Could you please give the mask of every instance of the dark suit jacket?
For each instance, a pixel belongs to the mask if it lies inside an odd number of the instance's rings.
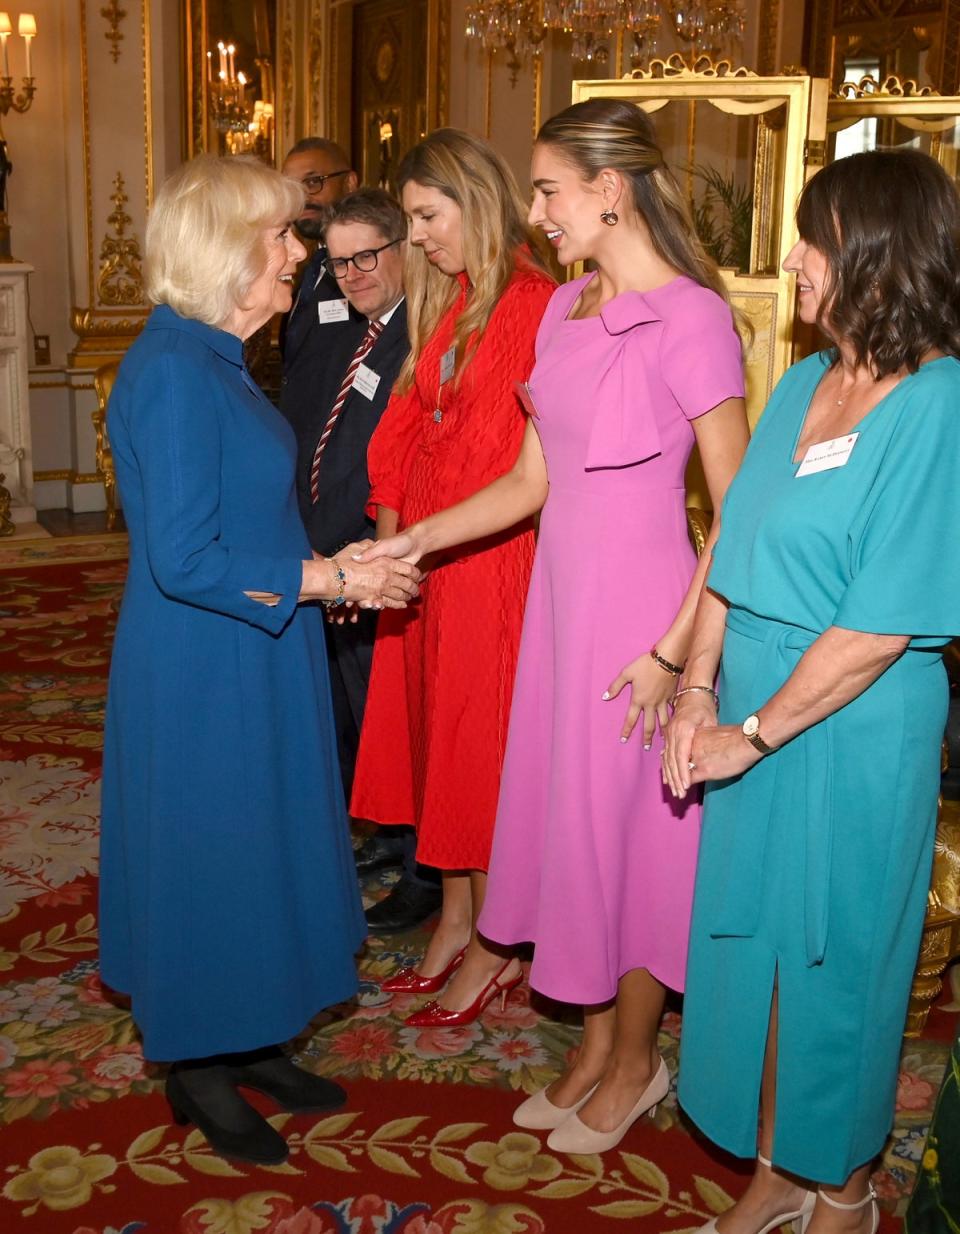
[[[312,548],[325,555],[332,555],[347,543],[373,535],[374,525],[364,512],[370,489],[366,458],[368,444],[386,406],[409,347],[405,301],[400,303],[364,363],[381,378],[373,399],[368,399],[356,389],[351,389],[323,453],[319,476],[320,501],[313,505],[310,496],[310,471],[315,450],[348,366],[367,329],[367,319],[351,309],[350,321],[316,328],[310,341],[300,345],[298,371],[309,372],[309,380],[297,381],[296,398],[292,396],[290,383],[285,387],[286,397],[281,399],[281,408],[296,433],[298,450],[296,483],[301,514]],[[306,351],[311,353],[310,364],[303,358]]]
[[[293,368],[303,348],[318,331],[322,332],[335,327],[318,326],[317,305],[320,300],[343,299],[343,293],[336,280],[324,272],[322,264],[327,255],[326,247],[321,244],[303,269],[294,303],[290,311],[283,320],[280,339],[286,370]]]

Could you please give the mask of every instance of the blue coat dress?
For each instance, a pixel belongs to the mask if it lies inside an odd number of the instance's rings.
[[[740,723],[779,690],[808,647],[831,625],[881,635],[913,635],[906,652],[862,694],[734,779],[712,783],[707,789],[693,910],[679,1076],[679,1098],[711,1139],[740,1156],[755,1157],[761,1076],[774,981],[778,987],[779,1009],[774,1164],[805,1178],[836,1185],[880,1151],[892,1121],[900,1045],[927,899],[948,694],[941,649],[960,629],[960,558],[950,540],[960,521],[960,361],[936,359],[901,381],[857,426],[859,436],[845,466],[798,477],[794,458],[807,409],[825,369],[825,358],[816,354],[790,369],[775,391],[727,495],[709,585],[729,601],[720,679],[721,723]]]
[[[108,426],[129,534],[130,562],[112,658],[105,734],[100,918],[102,979],[130,996],[148,1059],[174,1060],[256,1048],[292,1038],[321,1008],[351,997],[357,985],[353,956],[365,934],[337,763],[321,611],[296,605],[303,560],[311,556],[294,491],[295,441],[289,426],[258,389],[243,366],[241,339],[158,306],[121,366],[109,406]],[[273,608],[244,596],[244,590],[277,592],[282,600]]]

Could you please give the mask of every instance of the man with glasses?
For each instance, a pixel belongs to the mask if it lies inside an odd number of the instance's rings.
[[[311,397],[292,405],[288,399],[280,405],[296,433],[298,445],[297,487],[300,510],[313,550],[330,557],[347,543],[374,535],[375,526],[366,509],[370,489],[366,460],[367,448],[409,349],[403,287],[403,263],[406,223],[399,205],[381,189],[363,189],[347,195],[329,208],[325,230],[324,281],[338,290],[327,304],[341,304],[345,319],[313,356]],[[354,610],[342,623],[327,624],[331,684],[342,776],[349,799],[375,639],[376,613]],[[389,931],[414,927],[440,907],[440,887],[415,869],[413,828],[384,826],[373,833],[356,855],[361,874],[402,863],[404,874],[387,899],[367,912],[371,929]]]
[[[281,337],[284,365],[281,393],[281,408],[311,397],[313,358],[330,343],[331,329],[345,319],[335,311],[324,312],[323,306],[327,301],[343,299],[335,281],[326,277],[323,264],[326,253],[323,241],[324,227],[333,205],[358,188],[358,178],[342,148],[334,142],[320,137],[307,137],[295,144],[287,155],[282,168],[283,174],[303,185],[306,196],[300,216],[295,222],[296,229],[312,254],[302,269],[298,291],[292,308],[284,322]]]

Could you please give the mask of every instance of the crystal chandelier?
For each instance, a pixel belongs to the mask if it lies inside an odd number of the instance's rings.
[[[610,60],[609,40],[620,30],[632,37],[631,66],[637,67],[657,50],[658,37],[671,30],[694,56],[706,52],[716,54],[743,36],[744,18],[741,0],[491,0],[467,5],[467,36],[477,40],[485,50],[503,50],[509,53],[514,73],[528,57],[540,55],[548,31],[555,30],[571,34],[573,60],[604,64]]]

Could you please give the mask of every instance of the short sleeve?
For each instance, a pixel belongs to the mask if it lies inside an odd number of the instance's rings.
[[[946,376],[936,374],[905,405],[864,506],[850,532],[851,580],[839,602],[833,625],[876,634],[907,635],[939,644],[960,634],[960,556],[951,543],[960,520],[960,485],[956,479],[960,454],[960,364],[952,363]]]
[[[111,438],[115,437],[114,418],[125,420],[124,432],[115,436],[126,437],[141,481],[148,563],[158,588],[170,598],[234,617],[276,634],[284,629],[296,607],[302,582],[302,560],[242,552],[230,543],[229,530],[223,527],[220,516],[220,479],[222,456],[218,407],[225,393],[213,374],[198,362],[167,354],[147,363],[127,390],[118,385],[109,413]],[[244,595],[247,590],[280,594],[280,603],[271,607]]]
[[[742,348],[730,307],[718,294],[698,286],[678,304],[678,310],[664,324],[660,360],[662,377],[686,418],[694,419],[712,410],[727,399],[745,397]]]
[[[400,512],[403,506],[407,479],[416,449],[421,439],[423,410],[421,399],[415,382],[410,390],[402,394],[393,394],[369,442],[367,460],[371,488],[366,508],[369,517],[376,519],[378,505]]]

